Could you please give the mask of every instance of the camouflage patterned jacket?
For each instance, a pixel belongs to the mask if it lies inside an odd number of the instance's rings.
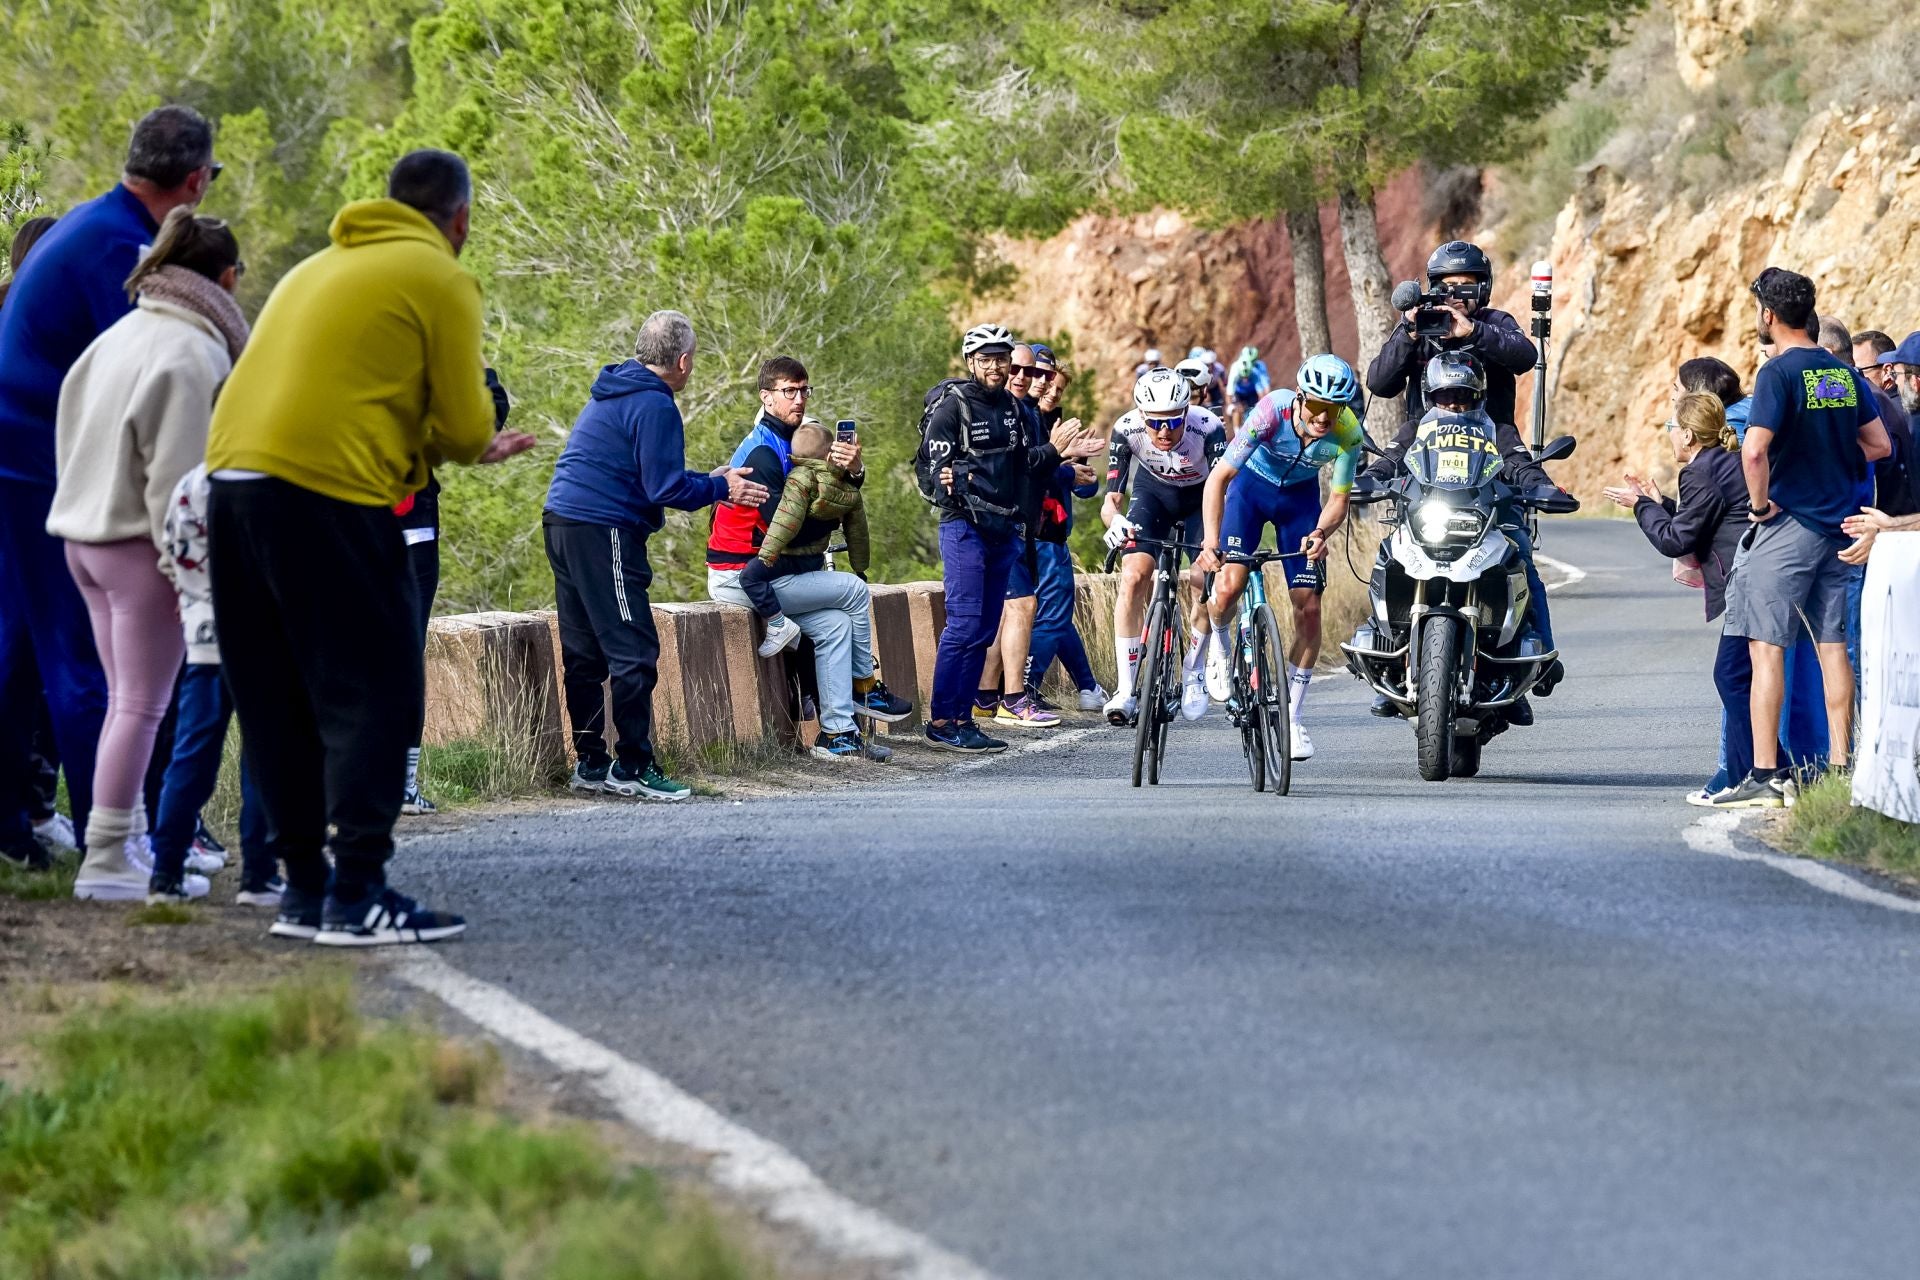
[[[760,561],[772,567],[779,557],[824,554],[836,526],[844,526],[851,571],[864,575],[869,565],[868,527],[860,488],[851,483],[842,471],[822,459],[795,458],[780,500],[758,553]]]

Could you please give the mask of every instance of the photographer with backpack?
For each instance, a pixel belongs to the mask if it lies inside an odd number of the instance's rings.
[[[1019,549],[1017,534],[1034,485],[1043,483],[1063,459],[1087,458],[1103,445],[1074,419],[1055,426],[1047,439],[1038,439],[1035,423],[1008,390],[1015,339],[1002,325],[984,324],[967,331],[961,348],[969,377],[945,380],[928,393],[915,466],[917,487],[938,512],[947,622],[939,644],[927,738],[937,748],[975,754],[1005,750],[1006,742],[985,736],[973,723],[972,704],[990,646],[998,628],[1009,573]]]

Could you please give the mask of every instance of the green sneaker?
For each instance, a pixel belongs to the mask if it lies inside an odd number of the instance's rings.
[[[608,771],[602,790],[610,794],[662,801],[681,801],[693,794],[691,787],[668,778],[655,763],[650,762],[642,772],[635,774],[620,762],[615,762]]]

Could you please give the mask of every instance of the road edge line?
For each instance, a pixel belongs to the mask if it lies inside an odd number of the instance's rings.
[[[433,997],[488,1032],[576,1076],[607,1101],[627,1124],[657,1139],[711,1156],[707,1175],[720,1187],[753,1200],[772,1220],[799,1228],[836,1257],[892,1264],[902,1280],[994,1280],[988,1272],[908,1228],[828,1187],[804,1162],[783,1147],[741,1126],[657,1073],[568,1028],[504,990],[466,974],[431,952],[411,947],[390,966],[396,977]]]
[[[1693,850],[1738,861],[1758,862],[1780,871],[1824,892],[1859,903],[1910,914],[1920,914],[1920,901],[1879,890],[1830,865],[1812,860],[1741,848],[1733,838],[1740,825],[1740,814],[1729,811],[1706,814],[1687,826],[1682,834],[1684,842]]]
[[[1546,588],[1550,592],[1556,589],[1577,584],[1587,578],[1587,572],[1567,562],[1559,560],[1536,551],[1534,555],[1536,566],[1550,569],[1561,576],[1560,580],[1546,584]]]
[[[998,752],[951,766],[946,773],[960,773],[974,771],[1007,760],[1055,750],[1109,730],[1111,726],[1097,725],[1060,731],[1004,752]]]

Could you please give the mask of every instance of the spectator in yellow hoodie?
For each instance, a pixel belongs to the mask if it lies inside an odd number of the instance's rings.
[[[404,766],[424,670],[415,632],[413,582],[394,505],[423,486],[435,464],[496,462],[532,447],[531,435],[494,432],[494,407],[483,373],[480,287],[456,260],[470,229],[471,179],[464,161],[447,151],[415,151],[390,172],[387,198],[349,203],[331,224],[331,245],[290,270],[270,296],[216,407],[209,440],[211,585],[226,674],[258,791],[283,847],[287,887],[271,934],[343,947],[433,941],[463,932],[461,917],[428,910],[388,887],[385,876],[400,799],[393,782]]]

